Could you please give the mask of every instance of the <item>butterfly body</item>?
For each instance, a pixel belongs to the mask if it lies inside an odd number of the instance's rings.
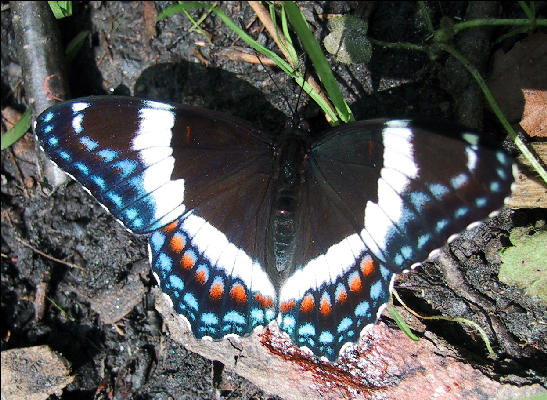
[[[301,188],[304,175],[306,150],[302,135],[290,130],[283,138],[276,154],[274,171],[276,171],[272,182],[274,188],[271,214],[268,226],[266,255],[268,254],[267,265],[275,265],[278,273],[282,274],[286,271],[293,272],[296,242],[297,226],[297,211],[300,206]]]
[[[504,152],[488,145],[481,136],[445,125],[432,125],[404,120],[364,120],[330,130],[313,142],[300,132],[288,131],[279,142],[242,121],[208,110],[132,98],[100,97],[79,99],[53,106],[38,117],[36,134],[44,150],[54,162],[84,185],[120,222],[133,232],[149,235],[150,261],[163,291],[171,299],[174,309],[188,320],[195,336],[219,339],[229,334],[248,335],[252,330],[276,320],[297,346],[306,346],[316,354],[334,360],[345,343],[356,341],[364,327],[374,322],[388,298],[394,275],[424,260],[454,234],[502,207],[512,184],[512,160]]]

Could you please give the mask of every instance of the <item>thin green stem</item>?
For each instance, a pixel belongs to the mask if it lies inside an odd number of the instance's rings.
[[[524,34],[529,30],[528,27],[525,26],[511,30],[508,32],[498,37],[493,43],[494,46],[500,43],[509,38],[517,35]]]
[[[533,7],[533,2],[531,2],[532,7],[530,7],[523,1],[519,1],[518,3],[528,18],[531,19],[535,18],[535,11]]]
[[[533,20],[527,19],[475,19],[463,22],[454,24],[453,29],[455,33],[457,33],[462,30],[465,29],[477,27],[492,26],[528,26],[533,24]],[[539,19],[535,21],[535,26],[547,26],[547,19]]]
[[[425,1],[418,1],[418,5],[419,5],[422,16],[424,19],[427,28],[430,33],[434,32],[434,28],[431,19],[427,5]]]
[[[486,83],[476,68],[462,55],[455,49],[453,47],[446,44],[441,43],[436,45],[448,53],[462,63],[463,65],[473,77],[483,92],[492,110],[495,114],[502,125],[512,138],[514,142],[524,156],[532,165],[536,172],[540,175],[543,180],[547,183],[547,173],[543,167],[533,155],[526,145],[520,138],[514,130],[497,104]]]
[[[373,44],[386,48],[404,50],[416,51],[429,52],[430,50],[429,46],[424,46],[406,42],[396,42],[396,43],[380,41],[369,37],[368,40]]]
[[[75,321],[75,318],[71,316],[59,305],[51,298],[49,297],[46,298],[51,302],[53,306],[59,310],[63,316],[64,317],[70,321],[73,322]]]
[[[189,19],[193,26],[189,30],[189,32],[196,31],[197,31],[206,37],[207,41],[211,44],[212,44],[211,39],[209,34],[200,27],[201,24],[207,17],[211,12],[211,10],[209,10],[197,21],[193,18],[187,10],[183,10],[183,11],[188,19]]]
[[[394,288],[392,292],[397,299],[405,309],[418,318],[426,320],[443,320],[455,322],[464,323],[474,327],[479,333],[484,342],[490,356],[494,359],[495,354],[491,346],[489,339],[484,330],[475,322],[465,318],[459,317],[448,317],[440,315],[438,316],[423,316],[419,314],[407,306],[400,297]],[[389,311],[393,314],[390,308]]]

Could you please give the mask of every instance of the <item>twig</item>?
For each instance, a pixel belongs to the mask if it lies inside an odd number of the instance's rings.
[[[18,175],[22,188],[24,194],[27,199],[31,198],[30,197],[29,193],[26,187],[24,177],[22,172],[17,161],[13,151],[13,147],[10,147],[8,153],[14,165]]]
[[[293,68],[295,67],[294,62],[286,50],[287,43],[285,38],[282,33],[277,30],[276,29],[274,24],[267,9],[258,1],[249,1],[248,3],[268,32],[270,36],[274,41],[280,50],[283,54],[286,60],[290,63]]]
[[[369,37],[368,40],[373,44],[386,48],[402,50],[408,50],[413,51],[411,50],[426,52],[431,52],[428,46],[417,45],[417,44],[406,42],[386,42],[374,39]]]
[[[57,24],[47,2],[29,1],[25,2],[11,2],[12,18],[19,61],[23,72],[25,92],[35,116],[55,103],[54,98],[66,99],[69,95],[68,85],[66,77],[64,55]],[[49,96],[44,90],[44,85],[47,81],[47,76],[55,75],[56,79],[50,83],[49,88],[54,95],[53,97]]]
[[[28,247],[38,254],[49,259],[58,263],[66,265],[70,267],[85,271],[85,269],[79,265],[75,264],[56,258],[45,253],[39,250],[30,244],[23,240],[19,238],[15,237],[16,240],[25,246]]]
[[[276,66],[275,62],[271,58],[258,54],[250,54],[243,51],[237,48],[234,47],[230,48],[225,51],[219,51],[216,56],[223,56],[231,60],[236,61],[241,61],[246,62],[252,64],[262,65],[272,67]]]
[[[419,314],[406,305],[402,300],[395,289],[392,292],[393,294],[404,308],[410,313],[420,319],[427,320],[444,320],[454,322],[464,323],[473,327],[478,331],[489,353],[490,357],[495,358],[495,354],[492,348],[489,340],[487,335],[483,329],[475,322],[465,318],[459,317],[449,317],[441,315],[435,316],[424,316]]]

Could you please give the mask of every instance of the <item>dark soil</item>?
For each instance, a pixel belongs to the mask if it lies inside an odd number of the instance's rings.
[[[156,284],[147,265],[146,239],[127,232],[74,181],[52,192],[37,173],[33,139],[29,137],[11,150],[2,151],[2,350],[45,344],[62,354],[70,363],[75,380],[65,389],[62,399],[121,399],[208,398],[255,399],[270,398],[254,385],[174,343],[165,333],[148,291]],[[212,14],[200,26],[212,35],[212,44],[199,32],[189,32],[191,24],[182,13],[157,23],[157,36],[149,41],[144,34],[142,2],[95,2],[74,4],[74,16],[59,21],[64,44],[84,28],[92,33],[70,68],[71,97],[109,93],[126,94],[207,107],[237,115],[272,133],[280,132],[296,100],[296,88],[276,69],[232,61],[223,54],[234,46],[247,47]],[[447,270],[430,262],[397,283],[405,300],[421,313],[469,317],[485,327],[498,355],[496,360],[487,359],[482,341],[464,327],[444,321],[427,322],[427,329],[457,348],[462,357],[476,359],[477,366],[500,381],[527,384],[545,381],[545,333],[539,324],[545,310],[517,289],[506,287],[496,280],[500,261],[496,252],[508,243],[508,231],[515,226],[534,225],[542,215],[535,210],[507,211],[452,244],[452,258],[462,278],[457,285],[445,275]],[[380,117],[430,117],[462,122],[463,117],[456,112],[461,83],[443,54],[433,61],[422,53],[374,48],[371,64],[346,65],[331,63],[357,120]],[[377,2],[369,17],[369,36],[382,41],[423,42],[428,33],[415,3]],[[20,86],[21,74],[15,50],[9,9],[2,10],[2,107],[9,105],[19,108],[25,103]],[[134,309],[113,325],[102,323],[105,304],[92,301],[127,286],[129,282],[138,282]],[[326,36],[326,13],[355,13],[353,2],[309,3],[303,5],[312,27]],[[433,22],[437,27],[441,16],[466,17],[466,3],[432,4]],[[234,21],[246,26],[254,17],[246,3],[231,2],[220,6]],[[502,132],[487,111],[466,125]],[[522,17],[516,4],[496,5],[499,17]],[[247,32],[270,47],[272,43],[256,21]],[[495,48],[490,42],[503,32],[490,30],[483,73],[488,73],[488,61]],[[83,268],[75,269],[42,256],[35,249]],[[319,115],[318,108],[309,102],[302,110],[307,117]],[[519,36],[495,46],[510,48]],[[208,67],[196,57],[196,51],[209,63]],[[203,14],[191,12],[196,20]],[[45,297],[36,296],[45,289]]]

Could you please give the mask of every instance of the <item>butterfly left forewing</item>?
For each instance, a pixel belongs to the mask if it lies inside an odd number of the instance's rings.
[[[149,102],[136,99],[103,97],[79,99],[59,104],[49,109],[37,118],[36,134],[45,152],[58,166],[77,180],[126,227],[136,233],[147,233],[167,224],[184,212],[184,181],[171,179],[174,161],[170,144],[175,117],[172,106],[163,103]],[[153,133],[153,143],[149,140]]]

